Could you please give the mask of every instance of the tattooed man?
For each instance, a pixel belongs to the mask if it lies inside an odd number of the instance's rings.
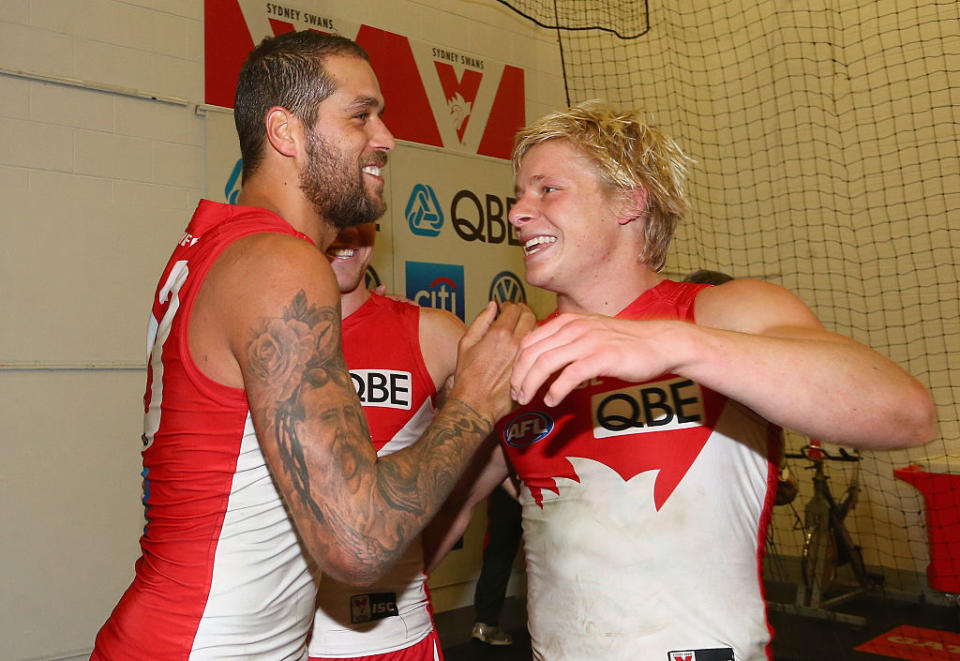
[[[135,578],[97,637],[94,659],[252,658],[302,660],[316,595],[308,559],[323,573],[353,584],[370,584],[395,562],[432,516],[475,449],[511,405],[508,381],[519,340],[533,325],[532,312],[517,305],[485,310],[462,338],[451,395],[417,443],[388,457],[377,458],[342,352],[338,284],[323,252],[341,227],[372,221],[384,212],[382,169],[395,142],[382,120],[384,101],[365,52],[351,40],[301,31],[267,39],[250,54],[240,74],[234,111],[243,159],[243,190],[235,207],[202,200],[160,279],[150,326],[143,455],[146,519]]]

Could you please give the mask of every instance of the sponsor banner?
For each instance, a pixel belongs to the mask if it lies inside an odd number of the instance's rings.
[[[554,295],[524,284],[523,251],[514,229],[508,221],[508,212],[514,202],[512,173],[508,163],[459,153],[402,145],[392,154],[385,176],[391,188],[389,215],[393,224],[393,251],[406,261],[463,266],[465,292],[461,293],[466,322],[472,320],[488,301],[523,301],[532,307],[539,318],[543,318],[555,308]],[[397,289],[409,297],[420,289],[405,281],[408,271],[402,261],[395,263],[394,281],[399,285]]]
[[[204,0],[205,50],[205,103],[233,108],[237,76],[249,51],[265,37],[298,30],[310,29],[355,39],[367,51],[389,108],[403,109],[390,112],[385,116],[385,122],[397,139],[474,154],[508,160],[516,131],[525,124],[524,70],[474,53],[411,40],[406,36],[350,21],[329,11],[326,3],[308,0],[273,2],[261,0]]]

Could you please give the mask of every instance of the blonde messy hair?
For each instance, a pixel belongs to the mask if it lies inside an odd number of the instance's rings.
[[[515,138],[512,160],[514,175],[518,172],[523,159],[532,147],[547,141],[558,139],[567,140],[596,166],[602,184],[614,195],[626,196],[639,187],[647,192],[645,228],[641,259],[657,272],[664,266],[668,247],[678,221],[690,210],[684,191],[687,168],[693,161],[683,153],[675,141],[641,118],[641,112],[618,112],[602,101],[591,100],[545,116],[520,131]]]

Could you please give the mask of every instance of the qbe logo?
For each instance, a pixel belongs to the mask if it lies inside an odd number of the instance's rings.
[[[411,232],[416,235],[425,236],[435,236],[439,234],[444,221],[443,213],[433,188],[424,184],[417,184],[412,190],[405,209],[405,213]]]
[[[453,228],[462,240],[470,242],[478,241],[491,244],[500,244],[506,241],[508,245],[517,246],[521,245],[516,233],[516,229],[508,220],[509,211],[516,200],[510,197],[502,198],[496,195],[487,193],[483,195],[483,199],[476,193],[468,189],[462,189],[455,194],[451,202],[450,218]]]
[[[505,302],[515,302],[526,303],[525,291],[519,278],[513,273],[509,271],[502,271],[494,277],[491,283],[489,292],[488,299],[501,304]]]
[[[446,310],[453,313],[461,319],[465,320],[464,301],[464,269],[462,265],[454,265],[418,262],[406,262],[406,297],[421,306]]]

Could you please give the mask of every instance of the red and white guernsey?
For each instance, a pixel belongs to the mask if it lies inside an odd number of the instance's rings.
[[[423,359],[419,342],[419,307],[372,294],[365,303],[343,321],[343,352],[363,407],[374,446],[380,457],[412,445],[434,418],[436,389]],[[423,567],[422,546],[418,538],[388,574],[371,587],[361,589],[341,584],[325,576],[319,587],[314,627],[309,647],[310,657],[334,658],[383,654],[407,648],[423,639],[434,629]]]
[[[510,460],[522,481],[524,543],[527,562],[529,627],[536,660],[751,661],[769,658],[770,635],[761,584],[761,558],[775,490],[776,468],[769,458],[777,430],[747,408],[686,378],[668,374],[641,384],[606,378],[595,379],[574,390],[557,408],[549,408],[539,397],[499,422],[498,430]],[[664,281],[639,297],[617,316],[624,319],[676,319],[693,321],[693,302],[705,285]]]
[[[187,330],[197,291],[215,260],[231,242],[255,233],[282,233],[309,240],[278,216],[263,209],[223,205],[203,199],[163,273],[153,305],[147,345],[149,362],[145,406],[143,465],[146,522],[134,579],[98,635],[92,659],[184,659],[229,658],[301,659],[306,657],[305,641],[309,628],[316,588],[294,530],[264,460],[251,420],[244,390],[222,386],[202,374],[189,353]]]

